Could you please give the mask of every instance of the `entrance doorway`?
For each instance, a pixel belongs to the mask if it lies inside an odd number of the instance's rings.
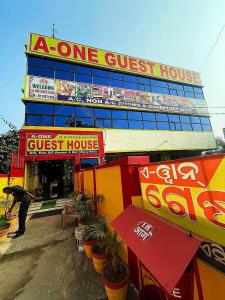
[[[27,172],[26,181],[28,190],[35,194],[36,201],[41,201],[51,199],[68,198],[72,197],[74,189],[74,160],[46,160],[48,161],[27,162]]]

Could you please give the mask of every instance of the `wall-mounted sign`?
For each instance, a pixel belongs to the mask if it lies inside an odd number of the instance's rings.
[[[216,155],[216,156],[192,158],[190,159],[170,161],[163,163],[154,163],[139,168],[139,175],[143,199],[144,208],[153,212],[161,217],[170,221],[209,240],[213,241],[224,246],[225,242],[224,236],[225,230],[225,155]]]
[[[47,101],[52,100],[58,103],[66,101],[71,104],[93,105],[109,107],[135,109],[148,111],[165,112],[187,114],[208,115],[207,105],[205,100],[195,99],[170,95],[161,94],[117,88],[85,83],[72,82],[61,80],[46,79],[41,77],[27,76],[25,96],[25,99],[41,99]]]
[[[48,156],[62,155],[66,157],[76,155],[74,154],[79,154],[79,157],[102,157],[104,153],[102,132],[92,132],[80,131],[72,130],[74,131],[58,130],[22,130],[20,139],[21,141],[21,155],[25,155],[26,157],[33,156],[39,157],[42,156]]]
[[[225,273],[225,247],[222,246],[214,243],[206,242],[202,242],[200,247],[198,251],[198,256],[209,264],[213,266],[215,268]]]
[[[179,68],[154,62],[125,55],[105,50],[95,48],[61,40],[54,38],[32,33],[29,35],[28,53],[60,59],[67,60],[83,64],[93,65],[105,68],[142,75],[164,79],[172,81],[177,81],[190,84],[201,85],[200,73],[193,71]]]

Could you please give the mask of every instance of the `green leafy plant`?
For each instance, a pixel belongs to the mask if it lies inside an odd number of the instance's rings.
[[[8,211],[11,206],[12,202],[13,201],[2,197],[0,199],[0,208],[4,210],[4,214],[7,215]]]
[[[0,215],[0,230],[5,228],[5,224],[6,225],[8,220],[7,219],[6,215]]]
[[[107,222],[104,216],[94,216],[96,217],[92,219],[92,223],[91,223],[85,228],[84,235],[84,239],[89,240],[97,240],[96,246],[98,246],[103,252],[103,249],[106,249],[105,239],[108,232],[108,227]]]
[[[115,231],[111,232],[109,231],[106,236],[105,239],[106,250],[110,253],[112,260],[112,265],[115,275],[119,274],[124,267],[124,265],[120,255],[122,248],[122,246],[123,242],[117,238],[117,234]]]
[[[92,224],[94,220],[95,216],[94,211],[93,213],[92,206],[90,204],[85,201],[77,201],[77,203],[75,203],[76,211],[74,213],[73,217],[80,220],[80,221],[85,222],[88,226],[88,224]]]

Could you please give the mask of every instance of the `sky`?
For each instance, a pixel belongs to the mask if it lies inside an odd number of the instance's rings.
[[[0,115],[20,128],[24,121],[24,106],[21,100],[22,94],[21,89],[24,83],[24,77],[26,69],[25,44],[28,38],[28,32],[33,32],[45,35],[50,35],[53,22],[57,30],[56,37],[70,41],[125,54],[158,62],[201,72],[201,76],[204,86],[204,93],[210,110],[213,129],[216,136],[223,136],[222,128],[225,128],[225,28],[222,33],[206,65],[202,68],[225,22],[225,0],[188,0],[163,0],[159,1],[147,0],[59,0],[18,1],[0,0],[0,80],[1,84],[0,95]],[[0,132],[4,132],[9,129],[0,118]]]

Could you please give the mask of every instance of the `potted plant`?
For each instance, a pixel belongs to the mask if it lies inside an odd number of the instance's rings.
[[[6,214],[4,215],[0,215],[0,242],[4,242],[6,240],[10,226],[10,224],[8,222]]]
[[[108,226],[106,220],[104,216],[99,216],[97,217],[96,218],[96,222],[92,224],[87,227],[86,232],[87,237],[92,237],[93,240],[96,240],[96,243],[92,246],[91,250],[91,254],[93,261],[93,262],[95,269],[98,273],[102,273],[103,269],[108,261],[110,256],[107,251],[106,246],[106,237],[109,231]]]
[[[102,274],[106,292],[109,300],[117,299],[121,300],[125,300],[126,298],[128,286],[129,276],[129,271],[128,267],[122,259],[120,255],[122,248],[122,241],[118,240],[116,232],[111,232],[107,234],[106,243],[107,251],[109,251],[111,255],[111,262],[106,265],[103,270]]]

